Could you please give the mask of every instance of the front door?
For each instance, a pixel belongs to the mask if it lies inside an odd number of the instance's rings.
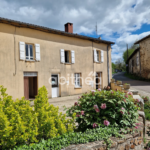
[[[101,76],[102,78],[102,73],[98,72],[100,73],[96,73],[96,82],[95,80],[96,84],[96,89],[99,89],[100,88],[101,90],[102,86],[102,81],[100,80],[102,80]]]
[[[52,90],[52,98],[60,96],[59,95],[59,86],[58,79],[58,75],[53,75],[51,76]]]

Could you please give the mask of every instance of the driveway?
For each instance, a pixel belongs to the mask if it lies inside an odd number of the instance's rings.
[[[125,73],[124,73],[120,72],[122,73],[117,73],[113,75],[113,78],[116,80],[120,80],[124,82],[122,83],[129,83],[131,85],[131,89],[133,89],[145,92],[150,94],[150,82],[135,80],[131,79],[124,76]]]

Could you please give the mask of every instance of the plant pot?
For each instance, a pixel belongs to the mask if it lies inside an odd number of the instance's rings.
[[[123,86],[125,90],[128,89],[130,89],[130,84],[124,84]]]
[[[117,85],[122,85],[122,81],[117,81]]]
[[[111,79],[111,82],[114,83],[115,81],[115,79]]]

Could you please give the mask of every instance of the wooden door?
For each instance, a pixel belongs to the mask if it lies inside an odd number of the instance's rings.
[[[28,77],[24,77],[24,93],[25,99],[27,99],[28,101],[29,97],[29,78]]]

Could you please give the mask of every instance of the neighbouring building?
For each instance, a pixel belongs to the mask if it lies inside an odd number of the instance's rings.
[[[127,62],[129,66],[129,73],[132,73],[142,77],[146,79],[150,79],[150,35],[147,36],[141,39],[136,42],[135,43],[135,44],[139,44],[139,48],[136,49],[128,59]]]
[[[34,98],[37,93],[38,89],[44,85],[48,89],[48,98],[54,97],[65,96],[79,94],[98,88],[102,88],[108,85],[112,77],[111,58],[111,44],[115,44],[113,42],[107,41],[101,39],[84,36],[73,33],[73,24],[69,23],[65,24],[65,31],[56,30],[49,28],[2,18],[0,18],[0,84],[7,88],[7,93],[15,98],[20,98],[24,96],[28,99]],[[88,84],[82,81],[86,78]],[[72,82],[71,76],[74,77]],[[90,80],[92,77],[93,81]]]

